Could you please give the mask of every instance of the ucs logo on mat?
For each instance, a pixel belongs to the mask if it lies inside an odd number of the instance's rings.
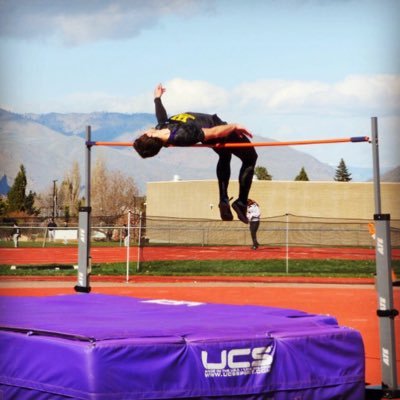
[[[274,345],[270,345],[266,347],[242,348],[236,348],[228,350],[223,350],[217,353],[213,351],[201,351],[201,357],[202,363],[205,370],[205,377],[208,378],[229,377],[256,374],[264,374],[269,372],[274,358]]]

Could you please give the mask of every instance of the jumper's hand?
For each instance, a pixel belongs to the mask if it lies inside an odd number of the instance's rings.
[[[166,90],[162,85],[161,83],[159,84],[158,84],[154,90],[154,98],[160,98]]]
[[[241,137],[245,137],[246,136],[250,138],[254,137],[253,136],[252,133],[248,131],[245,127],[239,124],[236,124],[235,132]]]

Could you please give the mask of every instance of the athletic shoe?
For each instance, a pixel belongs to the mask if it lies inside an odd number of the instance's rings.
[[[254,245],[252,247],[253,250],[257,250],[259,246],[258,245],[258,244]]]
[[[237,213],[238,219],[242,221],[243,223],[248,224],[248,219],[246,215],[247,211],[247,206],[242,202],[238,199],[236,201],[232,203],[232,207],[235,211]]]
[[[222,220],[227,221],[232,221],[233,219],[233,215],[231,211],[229,202],[227,199],[226,201],[222,201],[219,203],[220,215]]]

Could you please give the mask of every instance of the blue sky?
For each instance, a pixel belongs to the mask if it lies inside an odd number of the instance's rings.
[[[242,123],[256,134],[278,140],[309,139],[370,135],[370,116],[379,117],[381,164],[384,168],[399,165],[400,131],[400,0],[188,0],[96,0],[85,2],[78,0],[1,0],[0,5],[0,49],[2,61],[0,107],[17,112],[89,112],[93,111],[138,112],[153,112],[152,92],[156,83],[161,82],[168,88],[163,101],[170,113],[190,110],[217,113],[225,120]],[[300,148],[335,167],[343,157],[348,165],[367,167],[372,163],[368,145],[334,145],[330,146],[309,146]]]

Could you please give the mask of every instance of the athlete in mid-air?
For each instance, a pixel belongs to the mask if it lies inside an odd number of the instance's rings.
[[[218,181],[220,202],[219,206],[221,219],[227,221],[233,220],[229,202],[228,189],[231,172],[230,163],[233,154],[242,161],[239,175],[239,198],[232,203],[232,207],[242,222],[249,223],[246,214],[248,197],[252,182],[257,158],[257,154],[254,147],[218,147],[218,144],[231,143],[249,143],[252,135],[244,126],[235,123],[229,124],[221,120],[217,115],[189,112],[172,116],[168,119],[167,113],[162,103],[161,98],[166,89],[159,83],[154,90],[155,113],[158,123],[156,127],[145,131],[140,137],[135,140],[133,146],[141,157],[146,158],[156,156],[162,147],[175,146],[191,146],[197,143],[201,143],[217,146],[212,148],[219,156],[216,170]]]

